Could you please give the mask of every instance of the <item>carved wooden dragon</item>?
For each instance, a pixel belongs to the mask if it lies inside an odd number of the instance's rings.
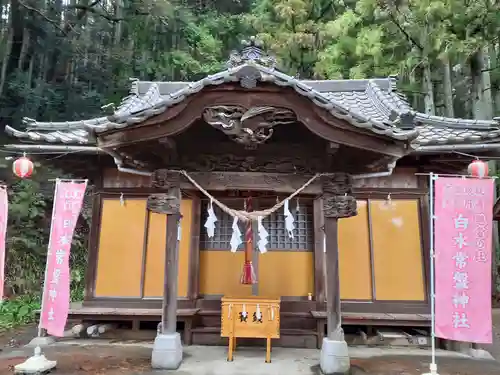
[[[273,127],[280,124],[288,124],[297,121],[294,112],[288,109],[264,106],[262,107],[253,107],[247,110],[245,108],[237,106],[213,106],[205,108],[203,115],[204,120],[210,125],[217,129],[221,130],[235,141],[246,146],[255,146],[268,140],[273,134]]]

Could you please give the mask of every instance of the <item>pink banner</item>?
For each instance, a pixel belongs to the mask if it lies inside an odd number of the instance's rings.
[[[72,181],[65,181],[57,180],[56,184],[51,229],[48,249],[46,270],[41,313],[40,328],[45,328],[50,336],[63,337],[68,314],[70,301],[70,278],[69,259],[72,240],[74,232],[81,209],[86,188],[86,181],[81,183]]]
[[[494,180],[489,179],[456,178],[440,177],[435,181],[435,294],[435,322],[436,336],[452,340],[479,343],[492,343],[491,291],[492,233],[492,223]]]
[[[0,303],[2,302],[4,294],[5,283],[5,269],[6,245],[6,236],[8,213],[8,199],[7,188],[4,186],[0,186]]]

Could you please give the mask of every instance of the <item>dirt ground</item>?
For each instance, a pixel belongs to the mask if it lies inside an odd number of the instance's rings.
[[[364,374],[371,375],[420,375],[429,372],[429,358],[425,357],[399,357],[379,357],[352,361],[354,368],[353,375],[360,375]],[[449,358],[438,358],[438,371],[440,375],[496,375],[500,374],[500,364],[495,361],[491,361]]]
[[[10,348],[16,348],[27,344],[36,335],[37,331],[37,326],[34,324],[30,324],[19,328],[4,332],[0,332],[0,351]]]
[[[489,351],[497,361],[500,361],[500,309],[494,309],[492,314],[493,330],[493,344],[489,345],[481,345],[482,348]]]
[[[151,375],[159,373],[151,370],[150,365],[151,349],[142,347],[90,346],[60,346],[44,350],[48,358],[59,361],[55,372],[59,375],[88,375],[92,374],[101,375]],[[421,375],[429,370],[429,357],[388,356],[365,359],[352,359],[352,375]],[[438,358],[439,375],[500,375],[500,364],[495,361],[474,360],[455,358]],[[28,356],[24,350],[18,350],[11,353],[8,357],[0,356],[0,375],[12,375],[14,366],[20,363]],[[183,367],[175,373],[186,375],[213,375],[217,372],[199,372],[183,371]],[[306,372],[300,372],[300,374],[315,375],[320,374],[318,366],[313,366]],[[235,374],[253,375],[252,368]]]
[[[150,369],[151,348],[136,346],[84,346],[67,345],[50,347],[43,350],[48,358],[59,361],[55,374],[62,375],[148,375],[159,374]],[[365,359],[352,359],[352,375],[421,375],[429,371],[429,356],[384,356]],[[5,333],[0,335],[0,375],[9,375],[13,373],[14,366],[22,362],[32,354],[32,349],[22,348],[35,334],[37,327],[33,325]],[[438,358],[438,369],[440,375],[500,375],[500,363],[496,361],[490,361],[455,358]],[[500,360],[500,312],[496,312],[493,317],[494,322],[495,344],[484,347]],[[218,372],[196,372],[186,371],[182,370],[175,372],[180,375],[214,375]],[[319,366],[313,366],[306,371],[299,374],[314,375],[319,374]],[[237,371],[234,375],[244,374],[253,375],[252,369],[241,372]],[[192,354],[188,353],[185,358],[188,362]]]
[[[138,347],[128,348],[123,347],[119,348],[113,346],[103,347],[88,347],[72,346],[68,347],[47,348],[43,350],[51,360],[57,360],[57,374],[64,375],[75,375],[102,374],[111,375],[140,374],[151,370],[150,365],[151,349]],[[27,355],[25,350],[10,352],[7,359],[0,356],[0,375],[12,375],[15,365],[23,362],[31,353]]]

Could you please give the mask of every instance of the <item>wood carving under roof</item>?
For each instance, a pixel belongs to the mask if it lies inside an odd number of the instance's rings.
[[[336,196],[325,194],[323,197],[323,213],[326,218],[346,218],[358,215],[357,214],[357,202],[355,197],[347,195],[348,196]]]
[[[180,177],[179,173],[169,171],[165,169],[158,169],[153,172],[151,179],[151,185],[153,188],[170,189],[176,188],[180,186]]]
[[[346,173],[337,173],[325,176],[322,176],[321,179],[324,194],[329,195],[337,195],[348,194],[352,192],[352,187],[353,181],[351,175]]]
[[[181,202],[178,194],[172,193],[159,193],[149,195],[147,199],[147,209],[153,212],[163,214],[174,215],[180,213],[180,204]]]
[[[205,108],[203,112],[203,119],[211,126],[223,132],[236,142],[248,147],[253,148],[269,139],[274,133],[273,127],[282,124],[289,124],[298,121],[295,114],[291,109],[267,106],[263,106],[253,107],[249,109],[239,106],[230,105],[230,106],[219,105]]]
[[[294,152],[294,155],[286,156],[269,156],[258,154],[251,156],[228,154],[217,155],[205,153],[191,154],[180,154],[177,163],[172,163],[171,169],[182,169],[190,171],[205,172],[217,171],[222,172],[252,172],[275,173],[290,173],[313,174],[327,171],[329,166],[324,158],[312,155],[309,153],[303,154],[299,152]]]

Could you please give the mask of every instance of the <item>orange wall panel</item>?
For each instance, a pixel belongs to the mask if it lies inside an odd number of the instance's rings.
[[[258,271],[257,279],[258,281],[258,292],[259,296],[269,296],[273,297],[288,296],[307,296],[309,292],[314,295],[314,256],[313,252],[299,251],[284,251],[270,250],[264,254],[259,254]]]
[[[149,212],[146,207],[146,198],[136,199],[126,198],[124,207],[120,204],[119,199],[104,198],[102,202],[101,227],[100,232],[95,293],[95,297],[141,297],[144,291],[144,297],[161,297],[163,293],[166,231],[166,215]],[[188,284],[189,256],[191,243],[192,209],[193,204],[192,200],[184,199],[181,204],[181,213],[183,217],[181,223],[182,235],[179,247],[179,268],[178,291],[180,297],[187,296]],[[142,283],[142,273],[145,260],[144,283]],[[147,241],[146,256],[144,261],[144,249]]]
[[[165,251],[166,237],[166,215],[153,213],[151,211],[149,219],[144,287],[144,297],[148,298],[157,297],[162,297],[164,284]],[[181,212],[182,216],[181,225],[181,240],[179,244],[178,293],[178,297],[186,297],[188,292],[189,262],[189,258],[191,243],[191,236],[193,201],[188,199],[183,199],[181,203]]]
[[[144,297],[160,297],[163,295],[164,281],[166,230],[166,215],[150,212],[149,215],[149,220],[147,244],[146,261],[144,288]]]
[[[163,296],[163,288],[165,271],[165,249],[167,225],[166,215],[150,212],[148,232],[148,245],[146,255],[146,268],[144,280],[144,297],[149,298],[159,297]],[[181,240],[179,244],[179,277],[177,287],[177,292],[180,297],[186,297],[188,292],[189,268],[189,254],[191,247],[191,231],[193,215],[193,201],[190,199],[183,199],[181,203],[181,213],[182,217],[181,224]]]
[[[141,297],[141,286],[142,266],[146,218],[146,199],[126,199],[122,206],[119,199],[105,197],[102,201],[102,208],[99,238],[95,287],[95,297]]]
[[[359,200],[358,202],[358,215],[350,218],[344,218],[339,220],[339,258],[340,280],[340,289],[341,299],[346,300],[372,300],[372,287],[370,249],[370,245],[368,221],[368,207],[367,202]]]
[[[423,261],[419,217],[419,200],[370,200],[370,213],[372,221],[372,230],[376,300],[402,300],[423,301],[425,297],[425,287],[423,273]]]
[[[237,297],[244,297],[252,295],[252,285],[240,285],[240,278],[244,261],[244,251],[239,251],[235,253],[225,250],[202,250],[200,253],[200,261],[199,289],[201,295],[223,295]]]

